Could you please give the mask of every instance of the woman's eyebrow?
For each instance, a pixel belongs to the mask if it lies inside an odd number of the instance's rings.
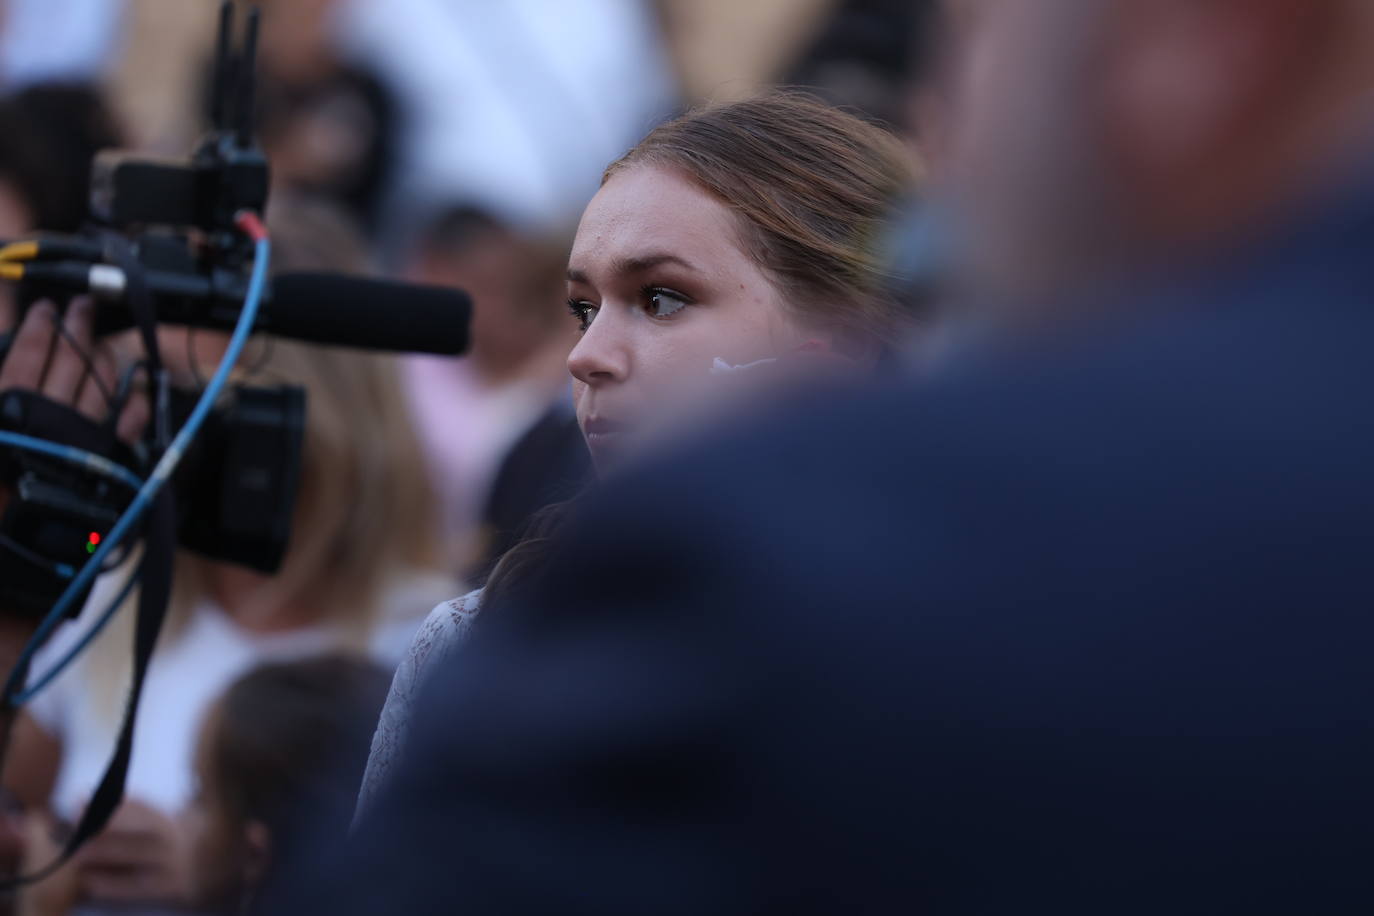
[[[618,259],[611,264],[611,274],[638,274],[663,265],[671,263],[692,271],[697,270],[691,263],[676,255],[664,253],[652,253],[631,257]],[[569,281],[577,283],[589,283],[588,275],[580,269],[570,268],[567,274]]]
[[[652,253],[618,260],[614,264],[615,273],[641,273],[662,265],[670,263],[678,265],[689,270],[695,270],[694,266],[684,259],[676,255],[664,253]]]

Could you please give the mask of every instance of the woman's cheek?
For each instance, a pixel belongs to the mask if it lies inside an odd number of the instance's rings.
[[[647,406],[644,429],[655,438],[664,433],[675,433],[682,427],[696,424],[720,409],[718,387],[710,371],[714,359],[722,355],[723,341],[717,336],[683,334],[678,337],[673,346],[656,350],[649,358],[639,362],[642,377],[638,400]]]
[[[656,398],[673,402],[696,396],[704,379],[708,378],[714,350],[720,347],[719,341],[698,333],[682,333],[668,344],[655,346],[639,363],[644,389]]]

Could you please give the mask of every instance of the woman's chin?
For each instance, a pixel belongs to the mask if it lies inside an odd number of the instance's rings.
[[[629,444],[627,434],[620,432],[609,433],[593,433],[585,436],[585,441],[598,477],[603,476],[624,463]]]

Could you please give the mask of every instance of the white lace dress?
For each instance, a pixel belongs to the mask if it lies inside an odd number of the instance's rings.
[[[480,608],[482,590],[477,590],[461,597],[443,602],[433,609],[418,629],[408,650],[397,668],[374,735],[355,814],[355,823],[369,808],[383,785],[388,781],[400,758],[409,728],[415,702],[425,682],[465,640]]]

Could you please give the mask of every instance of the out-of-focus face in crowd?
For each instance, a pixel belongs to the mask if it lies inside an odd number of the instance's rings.
[[[963,220],[958,229],[971,244],[961,267],[995,298],[1022,290],[1053,269],[1056,261],[1076,259],[1081,242],[1072,237],[1095,218],[1089,211],[1103,194],[1101,168],[1088,148],[1084,118],[1090,87],[1086,52],[1065,33],[1090,28],[1084,17],[1099,18],[1090,5],[1072,0],[1039,0],[1033,3],[996,0],[963,0],[949,3],[952,40],[948,106],[955,113],[943,163]],[[1070,200],[1077,213],[1061,212]]]
[[[1320,183],[1374,121],[1368,109],[1374,4],[1352,0],[955,0],[949,4],[956,51],[947,89],[953,113],[945,172],[961,208],[965,281],[993,301],[1066,300],[1153,264],[1172,270],[1254,230]]]

